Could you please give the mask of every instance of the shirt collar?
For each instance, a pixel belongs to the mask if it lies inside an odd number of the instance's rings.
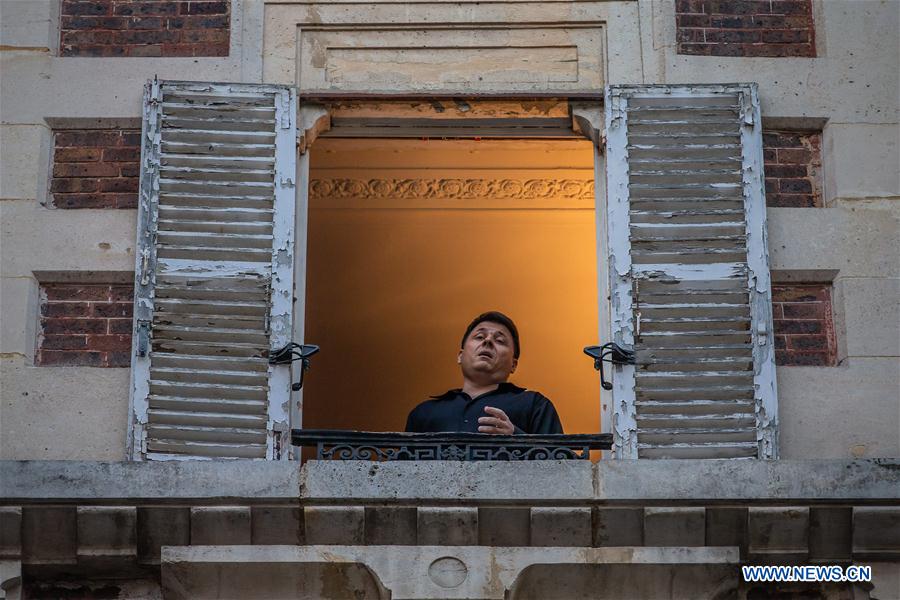
[[[520,393],[526,390],[508,381],[506,382],[501,382],[496,390],[482,394],[480,397],[502,393]],[[443,394],[432,396],[431,399],[442,400],[451,399],[458,395],[463,393],[461,388],[455,388],[443,393]]]

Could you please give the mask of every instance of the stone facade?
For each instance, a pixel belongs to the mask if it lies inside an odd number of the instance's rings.
[[[687,0],[552,2],[300,2],[268,0],[122,2],[123,1],[0,1],[0,52],[2,87],[0,194],[3,316],[0,320],[0,475],[0,597],[61,597],[75,588],[82,597],[214,597],[224,583],[247,597],[288,595],[278,584],[311,590],[307,597],[343,597],[359,592],[374,597],[584,597],[600,589],[611,598],[647,596],[674,580],[669,597],[759,598],[778,593],[830,599],[899,597],[896,458],[900,456],[898,208],[897,2]],[[566,461],[541,464],[408,464],[252,462],[134,463],[123,461],[129,429],[129,369],[96,367],[126,365],[128,295],[136,264],[136,134],[140,127],[142,86],[154,77],[172,80],[283,84],[297,87],[301,101],[300,173],[344,118],[384,122],[399,118],[485,119],[467,134],[507,118],[567,119],[566,132],[601,143],[603,87],[608,84],[758,82],[764,131],[768,236],[778,343],[779,461]],[[388,188],[412,202],[423,188],[445,208],[475,189],[456,174],[412,177],[342,173],[337,208],[348,214]],[[872,564],[874,585],[753,586],[739,581],[739,564]],[[503,202],[558,201],[573,209],[604,195],[605,157],[596,154],[595,180],[558,176],[560,194],[524,185]],[[601,300],[596,312],[601,332],[610,330],[608,305]],[[598,264],[599,297],[605,297],[606,268]],[[319,200],[328,184],[319,179],[310,189]],[[613,398],[604,391],[594,401],[610,407]],[[296,312],[305,314],[301,282]],[[301,317],[293,338],[304,339]]]

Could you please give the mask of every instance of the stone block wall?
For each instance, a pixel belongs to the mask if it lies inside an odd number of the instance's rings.
[[[131,346],[133,285],[105,284],[46,283],[40,287],[41,296],[40,321],[41,330],[35,364],[47,366],[129,367],[131,358]]]
[[[832,298],[832,285],[827,283],[773,285],[773,314],[776,339],[776,364],[780,366],[833,366],[836,361],[836,347],[833,321]]]
[[[676,0],[676,22],[678,54],[735,57],[816,57],[812,0]]]
[[[216,57],[229,55],[230,21],[230,0],[208,1],[182,0],[148,1],[138,0],[61,0],[60,56],[123,57],[189,57],[193,56]]]
[[[764,152],[764,168],[767,206],[799,208],[814,207],[822,207],[821,156],[821,132],[811,131],[765,130],[763,134]]]
[[[140,129],[72,129],[68,130],[57,130],[54,134],[53,166],[50,187],[52,203],[56,208],[136,208],[139,179],[140,145]]]

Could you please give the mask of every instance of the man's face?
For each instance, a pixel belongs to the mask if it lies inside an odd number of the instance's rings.
[[[470,379],[480,379],[498,383],[506,381],[510,374],[514,372],[518,361],[514,356],[514,344],[511,333],[504,325],[488,321],[484,321],[476,326],[466,339],[464,344],[459,352],[458,361],[461,366],[464,376]]]

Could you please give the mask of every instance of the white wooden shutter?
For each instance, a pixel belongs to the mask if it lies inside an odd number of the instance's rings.
[[[267,353],[290,342],[292,322],[297,98],[292,88],[270,85],[153,81],[145,87],[135,294],[135,324],[132,367],[130,448],[133,459],[229,458],[287,458],[289,438],[290,365],[268,365]]]
[[[614,368],[614,453],[623,458],[776,458],[777,414],[771,308],[771,291],[766,234],[760,113],[755,84],[675,86],[653,85],[609,87],[606,95],[607,161],[612,333],[615,342],[636,351],[636,364]]]

